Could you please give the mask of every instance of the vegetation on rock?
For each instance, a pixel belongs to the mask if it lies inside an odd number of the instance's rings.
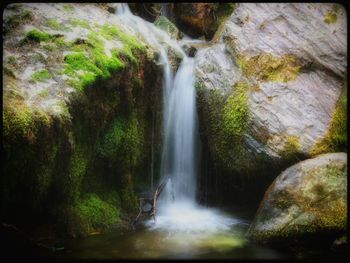
[[[33,29],[29,31],[28,31],[26,35],[26,39],[29,40],[37,42],[42,42],[50,40],[52,37],[53,36],[49,34],[38,30],[37,29]]]
[[[347,95],[347,91],[345,87],[344,87],[338,101],[332,116],[326,136],[315,144],[311,152],[312,155],[317,155],[322,153],[333,152],[338,152],[343,151],[347,152]]]
[[[33,19],[33,15],[31,11],[29,10],[24,10],[26,9],[22,10],[19,10],[19,13],[12,15],[4,19],[4,24],[3,31],[5,35],[9,33],[11,30],[15,30],[17,28],[22,24],[32,19]],[[12,4],[12,8],[16,9]]]
[[[239,55],[237,61],[243,72],[246,76],[250,77],[254,77],[259,80],[265,81],[284,82],[295,80],[299,73],[300,69],[300,64],[295,56],[287,54],[283,55],[279,57],[275,57],[271,54],[267,53],[262,53],[258,55],[248,58]]]
[[[66,12],[67,19],[63,21],[58,17],[47,17],[43,10],[34,8],[28,13],[33,21],[29,30],[19,25],[17,29],[10,32],[4,49],[9,53],[6,60],[6,73],[4,81],[3,134],[4,156],[5,163],[3,183],[7,185],[6,190],[0,194],[4,204],[2,211],[6,211],[6,220],[26,226],[45,224],[57,224],[57,233],[63,236],[69,235],[74,237],[96,231],[104,231],[119,222],[120,218],[133,217],[137,210],[137,200],[134,188],[143,191],[148,179],[148,167],[146,163],[151,150],[150,143],[151,129],[156,129],[160,124],[160,80],[161,71],[152,59],[153,55],[139,39],[125,32],[114,23],[97,24],[75,16],[81,6],[63,5],[63,10],[57,5],[48,6],[54,13]],[[156,131],[155,150],[159,156],[160,133]],[[73,38],[66,32],[76,30],[83,33],[79,37]],[[145,120],[154,114],[156,119],[154,128]],[[30,82],[29,93],[21,89],[22,82]],[[25,10],[20,4],[16,12]],[[26,70],[31,73],[25,76],[21,73]],[[29,94],[34,94],[34,98],[29,100]],[[14,54],[12,47],[19,47]],[[24,25],[30,20],[25,17]],[[52,35],[52,30],[59,32]],[[43,66],[35,67],[40,62]],[[31,92],[34,87],[37,92]]]
[[[337,14],[340,9],[340,6],[336,4],[334,4],[331,10],[328,11],[325,16],[324,21],[325,23],[329,24],[336,23],[337,19]]]
[[[249,115],[249,111],[247,103],[248,103],[248,97],[247,92],[249,91],[249,87],[247,83],[236,83],[234,87],[234,93],[229,96],[226,103],[224,107],[223,117],[223,121],[225,132],[233,136],[243,136],[247,128]]]
[[[249,232],[250,237],[260,242],[273,242],[283,240],[294,240],[325,234],[335,234],[345,230],[347,220],[346,195],[346,188],[345,183],[347,174],[346,169],[346,161],[334,159],[332,162],[331,158],[336,158],[328,154],[308,160],[289,168],[279,176],[266,192],[254,222]],[[319,158],[323,160],[318,162],[316,158]]]
[[[51,76],[51,75],[46,69],[44,70],[38,71],[33,74],[31,80],[35,82],[43,82],[50,78]]]
[[[84,198],[78,203],[77,208],[78,216],[80,220],[86,229],[86,232],[89,233],[93,232],[97,230],[102,230],[107,228],[115,224],[120,220],[119,215],[120,217],[120,212],[116,206],[109,203],[100,199],[98,195],[91,193],[89,194],[85,194]]]

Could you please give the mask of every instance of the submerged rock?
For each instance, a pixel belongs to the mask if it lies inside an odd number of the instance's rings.
[[[248,232],[248,237],[258,242],[271,242],[288,241],[308,238],[324,234],[333,236],[333,240],[346,229],[347,223],[347,153],[331,153],[321,155],[315,158],[306,160],[298,163],[287,169],[279,175],[267,190]]]

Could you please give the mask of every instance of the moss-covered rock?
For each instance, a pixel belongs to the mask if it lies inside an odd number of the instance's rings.
[[[10,5],[5,9],[4,16],[9,21],[12,16],[28,10],[31,19],[25,17],[15,30],[10,30],[4,39],[4,98],[3,115],[4,175],[2,183],[5,190],[1,192],[2,205],[1,210],[5,220],[26,230],[42,224],[56,224],[56,235],[69,235],[74,237],[91,233],[105,231],[123,219],[134,217],[137,212],[137,201],[135,190],[144,191],[149,185],[151,175],[149,165],[152,156],[154,171],[159,167],[161,134],[161,68],[156,65],[154,51],[132,34],[125,25],[120,25],[120,21],[98,5],[82,4],[19,4],[15,7]]]
[[[301,162],[289,168],[277,177],[266,192],[258,211],[248,233],[249,237],[258,242],[288,242],[309,239],[313,236],[319,237],[320,235],[332,236],[332,240],[346,230],[347,222],[347,200],[346,196],[347,168],[347,155],[344,153],[334,153],[321,155],[313,159],[309,159]]]
[[[335,4],[334,4],[330,10],[325,14],[324,21],[325,23],[330,24],[336,23],[337,19],[337,14],[339,11],[341,7],[339,5]]]
[[[316,142],[311,152],[312,155],[315,155],[323,153],[332,152],[347,151],[347,136],[348,138],[347,131],[347,89],[343,87],[342,93],[339,98],[335,109],[334,110],[329,126],[328,131],[324,138]]]
[[[83,232],[90,234],[99,231],[103,230],[110,227],[114,225],[120,221],[120,214],[119,207],[117,207],[117,204],[111,204],[105,201],[101,200],[99,196],[95,194],[86,194],[78,203],[76,207],[76,211],[80,221],[83,227]]]
[[[255,192],[257,197],[265,191],[265,187],[284,169],[294,163],[320,153],[346,151],[346,121],[345,106],[347,102],[341,92],[344,81],[346,66],[342,61],[346,60],[346,40],[344,32],[346,17],[343,8],[338,9],[338,21],[333,25],[326,27],[321,25],[323,21],[322,13],[331,8],[331,4],[308,5],[304,4],[260,4],[240,3],[216,34],[210,47],[200,51],[196,58],[197,62],[196,74],[197,80],[199,119],[201,140],[205,145],[205,163],[211,163],[203,168],[210,178],[202,179],[208,188],[212,185],[220,185],[213,196],[225,195],[222,199],[235,201],[240,199],[240,193]],[[240,86],[243,82],[246,87],[246,93],[235,93],[235,86]],[[331,42],[327,43],[318,42],[321,36]],[[340,52],[334,52],[334,45]]]
[[[241,68],[244,74],[249,77],[254,77],[259,80],[267,81],[284,82],[295,80],[299,73],[300,69],[300,64],[295,56],[289,54],[285,54],[278,58],[275,57],[271,54],[266,53],[262,53],[258,55],[250,58],[246,58],[243,56],[238,56],[237,61]]]

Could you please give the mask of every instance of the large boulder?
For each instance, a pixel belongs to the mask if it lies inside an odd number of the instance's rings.
[[[211,42],[211,46],[201,50],[197,56],[197,66],[196,70],[200,129],[202,140],[206,143],[210,157],[218,167],[230,174],[254,174],[258,177],[270,172],[279,171],[301,158],[328,152],[346,151],[347,144],[346,127],[346,108],[347,104],[345,79],[347,55],[346,12],[342,6],[330,4],[280,3],[257,4],[251,3],[240,3],[225,24],[216,34]]]
[[[307,239],[315,235],[319,236],[324,234],[334,238],[346,231],[347,223],[347,153],[331,153],[320,155],[315,158],[306,160],[298,163],[287,169],[279,175],[267,190],[254,219],[248,231],[248,236],[252,239],[258,242],[272,242],[289,241]]]

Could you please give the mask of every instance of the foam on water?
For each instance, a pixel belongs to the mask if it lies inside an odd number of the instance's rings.
[[[146,222],[146,226],[153,230],[157,229],[167,231],[170,233],[179,233],[177,232],[196,235],[210,235],[222,232],[225,232],[230,230],[232,226],[241,222],[240,220],[226,216],[215,209],[204,208],[190,202],[186,201],[184,202],[176,202],[172,205],[168,205],[157,217],[156,222],[149,220]]]

